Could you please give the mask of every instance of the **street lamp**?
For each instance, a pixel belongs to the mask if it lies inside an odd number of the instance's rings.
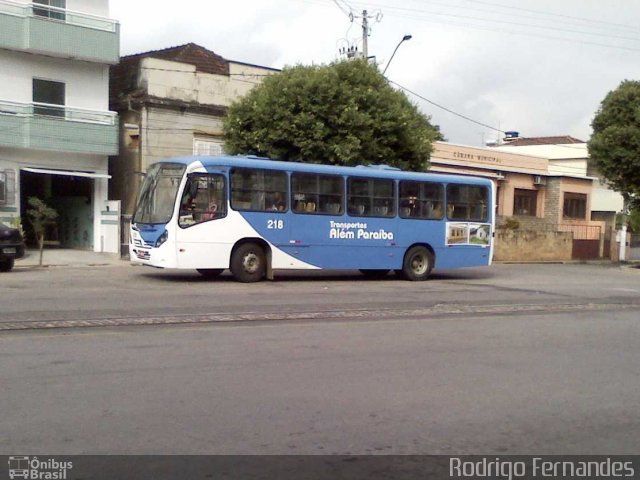
[[[403,36],[403,37],[397,45],[394,50],[387,64],[382,73],[384,75],[390,64],[396,52],[402,43],[411,39],[413,35],[408,34]]]

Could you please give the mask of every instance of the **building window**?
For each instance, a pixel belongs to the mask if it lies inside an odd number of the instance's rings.
[[[222,140],[211,140],[193,139],[193,155],[200,156],[204,155],[208,155],[215,156],[224,154],[224,144]]]
[[[563,213],[563,218],[570,219],[579,219],[583,220],[586,219],[587,201],[587,194],[569,193],[568,192],[564,194]]]
[[[33,94],[34,114],[38,115],[57,116],[65,116],[65,111],[64,107],[65,103],[65,83],[54,81],[33,78]]]
[[[43,7],[33,7],[33,14],[37,16],[60,20],[64,21],[66,18],[66,14],[62,10],[66,8],[66,0],[33,0],[33,3],[37,5],[43,5]]]
[[[0,172],[0,205],[14,205],[16,198],[16,174],[15,170],[9,169]]]
[[[538,190],[514,189],[514,201],[513,214],[523,216],[536,216],[537,198]]]

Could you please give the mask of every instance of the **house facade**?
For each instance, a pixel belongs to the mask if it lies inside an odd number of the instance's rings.
[[[59,212],[58,223],[47,234],[46,239],[65,247],[104,252],[116,252],[118,248],[118,203],[108,201],[108,157],[118,152],[117,115],[108,108],[109,66],[119,63],[119,23],[109,17],[109,0],[0,0],[0,219],[9,223],[21,223],[29,234],[29,224],[26,213],[30,196],[42,199]]]
[[[548,158],[492,148],[473,147],[436,141],[431,158],[430,171],[473,175],[491,178],[496,184],[497,226],[518,231],[536,232],[539,236],[528,241],[533,246],[530,260],[561,260],[575,258],[598,258],[606,255],[607,247],[604,243],[606,228],[605,221],[592,220],[592,213],[594,197],[594,178],[570,170],[562,171]],[[549,243],[549,256],[545,258],[535,258],[540,251],[540,244]],[[522,253],[522,244],[519,252],[512,252],[521,260],[527,259]],[[568,233],[569,243],[557,233]],[[544,239],[544,235],[553,240]],[[500,245],[499,238],[495,245]]]
[[[185,45],[123,57],[120,63],[111,69],[110,106],[119,114],[120,154],[111,158],[110,171],[112,178],[110,192],[111,198],[122,200],[122,213],[131,214],[143,174],[151,163],[167,157],[191,155],[215,155],[223,152],[222,121],[231,102],[243,96],[266,76],[277,73],[275,69],[242,63],[228,60],[198,45],[191,43]]]
[[[495,147],[499,151],[546,158],[549,162],[549,173],[555,175],[565,175],[578,178],[591,178],[593,182],[591,196],[591,220],[598,221],[604,221],[610,226],[615,225],[615,215],[623,210],[624,202],[622,195],[610,189],[595,167],[590,159],[586,142],[569,136],[553,137],[515,138],[505,144]]]

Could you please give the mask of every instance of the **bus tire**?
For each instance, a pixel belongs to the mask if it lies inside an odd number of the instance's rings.
[[[410,248],[405,255],[403,263],[403,274],[406,279],[412,281],[425,281],[429,276],[434,264],[434,258],[432,253],[426,248],[422,246],[415,246]]]
[[[254,243],[245,243],[237,247],[232,254],[231,263],[231,271],[235,279],[240,282],[247,283],[256,282],[262,280],[265,275],[266,269],[266,258],[264,250],[258,245]]]
[[[215,278],[219,276],[224,270],[225,269],[197,269],[197,272],[206,278]]]

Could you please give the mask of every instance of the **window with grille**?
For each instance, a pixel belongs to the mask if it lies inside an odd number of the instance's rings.
[[[513,213],[514,215],[529,216],[536,216],[537,198],[538,190],[514,189],[514,204]]]
[[[193,139],[193,154],[198,156],[207,155],[215,156],[224,154],[224,142],[221,140],[211,140]]]
[[[579,219],[583,220],[586,219],[587,201],[587,194],[570,193],[568,192],[564,194],[563,211],[563,218],[572,219]]]

